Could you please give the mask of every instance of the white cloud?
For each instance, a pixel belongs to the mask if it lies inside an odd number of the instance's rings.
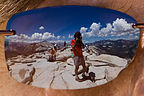
[[[83,37],[88,37],[97,36],[99,33],[100,28],[101,24],[99,22],[98,24],[94,22],[95,23],[92,23],[88,31],[88,28],[82,27],[81,27],[80,31]]]
[[[60,39],[61,37],[62,36],[57,36],[57,39]]]
[[[89,28],[83,27],[80,28],[80,31],[83,37],[85,38],[88,37],[86,38],[95,37],[112,37],[112,36],[120,38],[125,38],[127,37],[123,37],[128,35],[128,38],[126,39],[133,38],[138,38],[138,36],[135,36],[139,34],[139,30],[137,29],[133,29],[132,27],[132,23],[128,23],[125,19],[121,19],[117,18],[116,20],[111,23],[107,23],[105,27],[101,28],[101,23],[97,23],[93,22],[90,26]],[[69,34],[67,37],[63,36],[56,36],[53,34],[49,32],[44,32],[46,33],[41,34],[43,33],[35,33],[30,36],[23,34],[11,36],[10,36],[6,38],[13,42],[37,42],[45,40],[53,41],[57,40],[60,41],[65,39],[68,38],[70,39],[73,38],[73,35]],[[41,26],[38,28],[42,30],[45,28],[42,26]]]
[[[101,37],[105,37],[109,35],[110,34],[114,34],[110,32],[112,32],[112,26],[109,22],[108,24],[107,22],[106,27],[102,28],[100,31],[100,35]]]
[[[20,39],[29,39],[28,35],[22,34],[20,34],[19,38],[20,36]]]
[[[84,27],[81,27],[80,31],[81,33],[85,33],[86,32],[88,28]]]
[[[33,35],[32,33],[31,39],[34,40],[42,39],[42,34],[40,33],[34,33]]]
[[[7,39],[8,40],[11,42],[17,42],[30,41],[30,37],[29,36],[24,34],[20,34],[18,37],[18,35],[8,36]]]
[[[96,31],[100,29],[101,24],[99,22],[98,24],[94,22],[93,24],[92,22],[92,26],[91,24],[90,28],[92,31]]]
[[[101,28],[101,24],[99,23],[95,23],[95,22],[91,24],[92,25],[88,28],[82,27],[81,26],[80,31],[83,37],[105,37],[109,36],[110,37],[114,36],[117,37],[124,36],[132,34],[138,34],[139,32],[139,30],[135,29],[132,28],[132,23],[128,23],[126,20],[121,18],[122,19],[117,18],[114,22],[113,20],[113,23],[108,23],[107,22],[106,27]]]
[[[132,24],[127,22],[125,19],[121,19],[117,18],[114,22],[113,20],[113,24],[111,25],[113,25],[113,29],[114,31],[118,31],[123,30],[124,31],[132,29]]]
[[[51,39],[55,38],[54,34],[48,33],[50,32],[45,32],[42,37],[42,39],[46,40],[47,39]]]
[[[44,32],[46,33],[41,34],[43,33],[35,33],[30,36],[23,34],[11,36],[7,37],[7,39],[11,42],[25,42],[29,43],[34,42],[39,42],[45,40],[53,40],[58,39],[61,37],[59,36],[55,37],[54,34],[48,33],[50,32]]]
[[[44,29],[44,26],[40,26],[39,29],[42,30]]]
[[[91,33],[90,31],[88,35],[92,36],[96,36],[101,33],[99,33],[99,32],[101,24],[100,23],[96,24],[98,23],[93,23],[90,27]]]

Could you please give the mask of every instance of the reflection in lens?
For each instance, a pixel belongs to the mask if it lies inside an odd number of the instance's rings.
[[[13,16],[9,21],[7,25],[7,29],[12,29],[17,31],[17,35],[6,37],[5,46],[6,58],[9,71],[10,75],[15,79],[20,82],[30,85],[44,88],[65,89],[76,89],[93,87],[99,85],[104,84],[116,78],[120,71],[124,69],[131,61],[136,51],[137,45],[138,44],[139,30],[132,28],[132,24],[137,22],[131,17],[127,15],[120,12],[108,9],[95,7],[81,6],[62,6],[60,7],[50,7],[32,10],[20,13]]]

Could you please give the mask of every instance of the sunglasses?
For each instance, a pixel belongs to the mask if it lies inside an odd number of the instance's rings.
[[[5,37],[5,50],[6,60],[9,72],[12,78],[22,83],[30,85],[44,88],[63,89],[77,89],[93,87],[99,85],[104,84],[114,79],[123,69],[127,67],[132,60],[136,52],[138,46],[139,36],[139,28],[144,24],[136,24],[136,21],[131,17],[123,13],[113,10],[102,8],[97,7],[81,6],[59,6],[57,7],[49,7],[31,10],[19,13],[16,14],[9,19],[7,26],[7,30],[1,30],[0,34],[11,35]],[[80,32],[82,39],[78,47],[75,38],[74,40],[74,35],[77,31]]]

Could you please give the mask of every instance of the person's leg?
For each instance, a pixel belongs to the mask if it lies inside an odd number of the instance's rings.
[[[76,78],[74,79],[79,80],[78,73],[79,66],[75,66],[75,74]]]
[[[76,78],[74,79],[78,80],[79,79],[78,75],[79,63],[79,57],[78,56],[74,56],[74,60],[75,70],[75,74]]]
[[[84,75],[85,75],[86,69],[87,69],[85,63],[84,57],[81,57],[81,64],[83,68],[82,72],[83,74]]]

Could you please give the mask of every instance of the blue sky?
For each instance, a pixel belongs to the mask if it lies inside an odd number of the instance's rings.
[[[50,7],[38,9],[33,10],[20,13],[13,16],[9,21],[7,27],[7,29],[13,29],[17,31],[17,36],[13,37],[13,39],[16,38],[21,35],[21,39],[25,39],[29,38],[29,40],[37,39],[35,40],[37,41],[41,39],[52,40],[56,39],[57,40],[61,40],[66,41],[72,39],[73,35],[76,31],[81,31],[85,41],[94,41],[97,39],[114,38],[119,37],[121,38],[127,35],[131,34],[135,35],[131,38],[136,38],[134,37],[138,36],[138,31],[136,35],[134,32],[136,32],[131,28],[131,24],[136,22],[133,18],[123,13],[113,10],[102,8],[97,7],[79,6],[61,6],[57,7]],[[132,31],[126,34],[120,35],[116,34],[116,31],[120,33],[119,31],[127,31],[125,30],[129,30]],[[122,23],[125,26],[121,26]]]

